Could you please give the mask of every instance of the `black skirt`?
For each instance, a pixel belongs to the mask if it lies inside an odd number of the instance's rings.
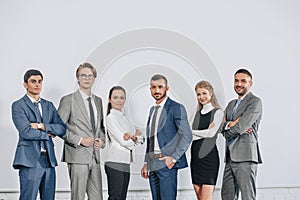
[[[191,162],[190,166],[191,170],[192,183],[198,185],[204,185],[202,184],[211,185],[216,185],[220,163],[219,158],[218,150],[216,145],[214,145],[207,155],[202,158],[199,157],[199,152],[201,149],[202,144],[204,140],[205,139],[201,139],[193,141],[191,148]]]

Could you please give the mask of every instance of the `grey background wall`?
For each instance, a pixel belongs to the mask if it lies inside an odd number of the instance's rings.
[[[300,5],[298,0],[258,1],[167,1],[57,1],[34,1],[0,0],[0,7],[0,82],[2,94],[0,98],[0,178],[0,190],[18,190],[18,174],[11,166],[18,137],[15,127],[12,123],[10,108],[12,102],[25,94],[22,84],[23,73],[29,68],[39,68],[45,76],[42,97],[52,100],[57,107],[60,97],[77,89],[75,77],[75,68],[85,60],[93,62],[100,73],[94,89],[96,94],[102,96],[106,107],[108,89],[115,84],[122,84],[131,91],[127,107],[138,127],[142,129],[149,107],[152,103],[147,84],[153,72],[165,73],[169,77],[171,89],[170,96],[185,104],[190,115],[196,105],[195,97],[192,92],[195,82],[202,79],[208,79],[215,83],[218,95],[224,108],[229,100],[236,97],[233,88],[233,73],[240,67],[247,67],[254,75],[253,92],[263,99],[264,111],[263,120],[259,132],[264,164],[259,167],[258,187],[300,186],[299,159],[298,103],[299,93],[298,84],[300,41],[299,11]],[[159,47],[158,39],[162,39],[161,44],[169,38],[165,36],[137,38],[125,42],[120,42],[120,46],[127,45],[123,50],[114,44],[112,49],[105,47],[111,40],[118,45],[118,37],[140,30],[160,30],[164,33],[172,33],[176,36],[186,38],[200,48],[196,51],[201,58],[196,66],[191,57],[193,53],[186,53],[179,50],[194,47],[189,45],[176,49]],[[148,189],[147,181],[141,179],[138,173],[143,161],[140,157],[134,165],[130,188]],[[61,189],[70,187],[65,163],[60,163],[57,169],[57,187]],[[191,188],[189,170],[185,169],[180,174],[179,185],[183,188]],[[61,158],[62,140],[55,138],[57,158]],[[221,159],[223,159],[224,141],[220,136],[218,143]],[[142,42],[133,48],[129,46],[138,40],[148,43],[148,49]],[[218,187],[221,183],[223,163],[221,165]],[[108,59],[105,66],[99,64],[106,58]],[[143,152],[143,147],[139,147],[138,151]],[[134,88],[134,80],[139,80]],[[114,56],[109,61],[109,54]],[[178,84],[178,80],[182,81],[183,85]],[[105,186],[105,173],[103,179]],[[141,50],[137,50],[140,44]],[[149,69],[146,73],[142,72]]]

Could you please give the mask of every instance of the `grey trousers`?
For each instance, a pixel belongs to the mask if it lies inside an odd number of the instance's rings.
[[[103,200],[102,184],[102,180],[100,167],[100,163],[96,163],[95,159],[93,159],[93,161],[89,164],[76,164],[68,163],[68,168],[71,185],[71,200],[83,200],[85,199],[85,195],[87,192],[88,199],[91,200]]]
[[[255,200],[256,198],[256,185],[257,167],[257,163],[253,162],[234,162],[230,161],[225,164],[223,179],[221,193],[222,200],[237,200],[239,195],[239,191],[241,191],[241,194],[242,200]]]

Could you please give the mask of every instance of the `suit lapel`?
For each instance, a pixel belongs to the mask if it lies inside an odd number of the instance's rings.
[[[167,118],[167,111],[168,111],[170,106],[171,100],[167,97],[168,98],[163,108],[162,109],[159,119],[158,123],[158,127],[157,125],[158,129],[157,131],[159,134],[160,130],[163,128],[163,124],[164,125]]]
[[[236,116],[240,116],[240,114],[244,112],[244,108],[247,104],[248,105],[249,100],[251,100],[253,95],[252,94],[250,91],[241,102],[237,109],[236,114]]]
[[[27,95],[24,95],[23,99],[25,103],[34,114],[36,118],[37,119],[38,119],[40,114],[38,112],[35,106],[31,101]]]
[[[93,94],[92,96],[94,100],[97,111],[96,127],[96,131],[98,128],[99,126],[100,128],[101,117],[100,119],[102,112],[100,105],[101,105],[100,99],[99,99]]]
[[[42,107],[42,119],[43,123],[48,122],[49,120],[49,113],[47,108],[48,106],[46,101],[45,100],[41,98],[40,102]]]
[[[233,100],[229,103],[226,114],[226,119],[230,121],[231,119],[232,114],[235,103],[236,105],[237,100]]]
[[[74,97],[74,99],[77,105],[78,105],[77,107],[80,111],[82,115],[83,115],[86,120],[87,124],[91,123],[90,122],[90,121],[85,105],[82,97],[80,93],[79,89],[75,92]]]

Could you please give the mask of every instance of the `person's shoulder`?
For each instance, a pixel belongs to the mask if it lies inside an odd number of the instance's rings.
[[[71,92],[73,93],[69,93],[63,96],[62,98],[71,98],[77,93],[75,92]]]
[[[61,99],[65,99],[65,100],[69,99],[73,99],[76,93],[77,92],[71,92],[73,93],[69,93],[61,97]]]
[[[102,98],[100,96],[93,94],[94,98],[98,100],[102,101]]]
[[[166,102],[166,105],[168,103],[172,105],[177,105],[178,106],[182,105],[182,104],[174,100],[169,97],[168,98]]]
[[[24,103],[24,101],[23,97],[21,98],[16,100],[12,102],[12,107],[14,107],[18,105],[20,105]]]
[[[22,96],[21,98],[17,99],[14,101],[13,101],[12,105],[20,104],[25,103],[27,97],[28,101],[29,100],[27,96],[26,98],[26,95]]]
[[[42,104],[45,103],[53,104],[53,102],[49,100],[42,98],[41,97],[40,101]]]
[[[249,99],[250,97],[252,101],[257,101],[261,102],[262,101],[261,98],[256,95],[255,95],[251,92],[248,94],[250,95]]]
[[[166,104],[168,103],[169,105],[169,108],[171,108],[178,111],[182,111],[186,112],[185,106],[182,104],[176,101],[169,98],[167,102],[166,103]],[[168,102],[169,101],[169,103]]]

